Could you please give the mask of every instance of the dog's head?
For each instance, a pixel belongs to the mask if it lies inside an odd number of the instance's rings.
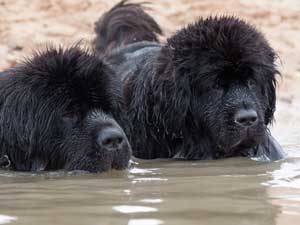
[[[275,65],[276,55],[262,34],[253,27],[239,19],[232,17],[211,18],[198,20],[199,21],[181,30],[168,41],[168,46],[164,50],[172,60],[175,85],[175,101],[180,103],[178,111],[184,116],[184,123],[191,127],[185,127],[196,136],[208,136],[216,146],[218,151],[230,156],[241,149],[257,146],[262,141],[267,131],[267,126],[272,120],[276,101],[275,91],[276,81],[275,76],[278,72]]]
[[[127,139],[122,129],[118,124],[120,117],[118,109],[120,98],[118,79],[112,70],[100,59],[75,46],[65,50],[50,48],[36,55],[25,62],[4,72],[0,84],[1,102],[0,119],[1,155],[6,155],[11,162],[12,168],[18,170],[54,170],[58,169],[75,170],[86,170],[92,172],[101,172],[112,168],[123,169],[127,167],[130,157],[131,149]]]

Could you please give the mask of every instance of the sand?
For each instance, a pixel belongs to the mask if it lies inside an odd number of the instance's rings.
[[[34,49],[42,49],[48,44],[61,45],[68,46],[76,42],[81,41],[86,46],[90,46],[91,41],[94,37],[94,23],[101,15],[105,11],[119,1],[115,0],[4,0],[0,0],[0,70],[4,69],[14,65],[25,57],[30,55]],[[300,73],[300,1],[296,0],[225,0],[166,0],[156,1],[152,0],[150,5],[152,14],[162,27],[166,37],[170,35],[183,26],[194,21],[201,16],[206,17],[210,15],[236,15],[248,21],[264,33],[272,46],[277,52],[279,56],[278,66],[283,75],[280,81],[280,99],[286,101],[293,101],[293,95],[290,90],[293,85],[295,90],[295,82],[299,83]]]

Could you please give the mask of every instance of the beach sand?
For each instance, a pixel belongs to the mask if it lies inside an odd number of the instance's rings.
[[[94,37],[94,22],[107,10],[119,1],[113,0],[29,0],[0,0],[0,70],[14,65],[31,54],[33,50],[45,48],[46,44],[69,46],[79,41],[85,46],[90,46],[91,41]],[[200,17],[206,17],[212,15],[233,15],[238,16],[248,21],[255,26],[265,34],[271,45],[275,49],[279,56],[278,67],[282,74],[282,79],[279,79],[279,95],[281,100],[288,101],[293,101],[293,95],[290,90],[291,82],[295,87],[295,81],[299,83],[300,71],[300,1],[294,0],[256,0],[252,1],[232,0],[228,0],[224,1],[220,0],[167,0],[156,1],[152,0],[151,4],[147,5],[151,14],[163,28],[165,34],[162,40],[173,33],[181,27],[195,20]]]

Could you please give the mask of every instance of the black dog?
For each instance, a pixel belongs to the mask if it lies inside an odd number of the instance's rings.
[[[131,148],[123,131],[116,121],[122,120],[119,112],[120,104],[120,82],[113,71],[100,59],[75,46],[66,50],[50,48],[41,53],[36,53],[34,57],[16,66],[1,73],[0,79],[0,147],[1,167],[8,167],[14,170],[27,171],[54,170],[60,169],[71,170],[84,170],[92,172],[102,172],[112,168],[119,169],[125,169],[128,165],[131,153]]]
[[[171,157],[189,159],[213,159],[236,156],[256,156],[271,160],[281,159],[284,155],[281,148],[269,133],[267,127],[272,121],[275,108],[276,97],[275,92],[277,70],[275,64],[276,55],[262,34],[250,25],[240,19],[232,17],[213,17],[202,19],[180,30],[163,44],[158,43],[156,35],[161,34],[161,30],[155,21],[143,11],[142,5],[132,4],[122,1],[103,16],[96,24],[97,37],[94,42],[97,49],[103,51],[106,45],[110,47],[106,51],[107,57],[121,75],[123,82],[123,93],[126,103],[125,110],[131,122],[126,131],[133,147],[133,153],[136,157],[148,159]]]

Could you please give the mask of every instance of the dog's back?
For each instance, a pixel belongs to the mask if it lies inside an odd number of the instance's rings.
[[[121,72],[120,74],[122,81],[131,73],[131,74],[143,67],[147,61],[161,49],[161,44],[159,43],[158,36],[162,34],[161,28],[151,16],[145,12],[142,4],[130,3],[126,0],[119,3],[101,17],[95,24],[96,39],[93,41],[94,49],[98,52],[104,52],[107,61],[114,66],[115,70]]]
[[[145,41],[150,42],[158,42],[158,35],[162,35],[162,30],[153,18],[145,12],[142,4],[133,3],[129,3],[127,0],[123,0],[106,13],[95,23],[95,27],[96,37],[93,43],[96,51],[100,52],[104,52],[108,53],[119,47],[127,45],[134,43]],[[131,51],[135,49],[136,50],[143,47],[143,45],[139,45],[141,46],[131,48]]]

